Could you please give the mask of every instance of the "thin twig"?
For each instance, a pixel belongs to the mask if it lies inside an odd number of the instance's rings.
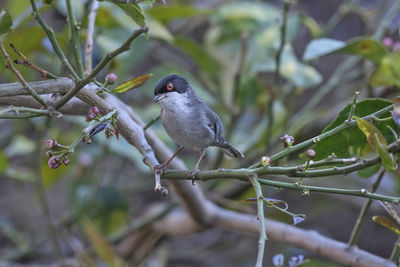
[[[21,52],[17,50],[15,46],[11,43],[10,45],[16,54],[20,56],[23,60],[21,60],[15,59],[14,62],[15,64],[19,64],[30,68],[35,71],[39,73],[43,79],[54,79],[58,78],[57,76],[47,71],[33,63]]]
[[[30,87],[20,73],[13,65],[10,60],[9,56],[3,44],[2,40],[0,40],[0,49],[5,58],[6,62],[7,65],[10,71],[17,77],[24,89],[25,89],[42,105],[45,109],[47,104],[31,87]]]
[[[354,94],[352,102],[349,113],[348,118],[346,121],[347,123],[351,122],[353,115],[354,114],[357,103],[358,95],[359,95],[359,91],[355,91],[357,92],[354,92]]]
[[[143,128],[143,131],[145,131],[150,127],[156,122],[160,119],[160,115],[158,116],[155,118],[154,118],[147,123]]]
[[[148,27],[145,26],[139,29],[138,29],[118,48],[112,52],[107,54],[98,64],[89,75],[85,78],[77,82],[76,87],[67,93],[57,102],[54,105],[55,108],[58,109],[66,103],[79,92],[79,90],[92,81],[99,72],[114,58],[125,51],[129,50],[131,43],[140,35],[148,31]]]
[[[85,47],[85,76],[89,75],[92,70],[92,59],[93,45],[93,41],[95,25],[95,21],[99,5],[99,1],[93,0],[89,3],[90,7],[90,11],[88,17],[88,22],[87,37]]]
[[[259,221],[259,237],[258,246],[257,261],[255,265],[257,267],[262,267],[265,246],[265,242],[267,238],[265,225],[264,208],[264,199],[262,191],[260,184],[257,179],[257,176],[250,176],[249,179],[253,187],[256,194],[257,200],[257,217]]]
[[[37,7],[35,3],[35,0],[30,0],[33,12],[34,17],[38,22],[39,23],[49,39],[53,49],[63,64],[67,69],[68,71],[76,81],[80,81],[80,78],[73,68],[63,52],[59,44],[56,39],[54,32],[54,30],[49,26],[46,23],[43,19],[38,11]]]
[[[70,44],[72,47],[72,52],[77,65],[78,73],[79,77],[83,77],[84,72],[82,60],[81,49],[79,37],[79,28],[73,9],[71,5],[71,0],[66,0],[67,9],[68,13],[68,23],[70,32],[69,36],[69,40]]]
[[[365,220],[365,218],[367,214],[372,203],[372,199],[368,199],[365,203],[361,210],[356,222],[354,226],[350,237],[348,243],[351,246],[356,244],[361,228]],[[377,178],[372,187],[371,192],[375,193],[385,173],[385,169],[381,168]]]

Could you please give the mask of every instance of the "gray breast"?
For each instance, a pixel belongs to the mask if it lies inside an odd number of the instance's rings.
[[[161,112],[161,119],[164,127],[169,136],[178,144],[187,148],[195,150],[199,150],[208,147],[213,143],[215,138],[212,130],[208,125],[204,113],[201,108],[191,101],[186,94],[181,94],[174,92],[170,92],[167,97],[160,101],[162,107]]]

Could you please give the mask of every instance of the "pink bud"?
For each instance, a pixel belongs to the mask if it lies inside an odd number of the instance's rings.
[[[53,151],[47,151],[46,154],[47,157],[51,157],[53,155]]]
[[[86,114],[86,119],[84,119],[88,122],[92,120],[100,114],[99,109],[95,106],[94,106],[90,108],[87,115]]]
[[[54,148],[54,141],[56,140],[48,139],[46,141],[45,139],[45,144],[46,148],[50,149]]]
[[[386,47],[390,47],[389,48],[393,46],[393,39],[389,37],[385,37],[384,39],[383,37],[382,44],[385,45]]]
[[[292,145],[293,144],[295,140],[294,137],[290,136],[286,134],[284,136],[280,137],[280,141],[281,141],[285,148]]]
[[[108,84],[114,84],[117,79],[117,77],[114,73],[110,73],[108,74],[107,74],[105,78],[105,82]]]
[[[70,161],[68,158],[65,158],[63,161],[64,166],[65,165],[69,165]]]
[[[317,155],[316,154],[315,150],[311,149],[308,149],[307,151],[307,155],[309,158],[313,158]]]
[[[48,164],[48,166],[53,169],[57,169],[61,164],[59,157],[55,156],[53,156],[49,159]]]

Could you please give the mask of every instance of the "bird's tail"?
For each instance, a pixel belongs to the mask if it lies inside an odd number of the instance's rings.
[[[244,158],[244,155],[239,151],[228,143],[226,141],[224,144],[220,144],[216,146],[223,148],[224,151],[228,156],[238,158]]]

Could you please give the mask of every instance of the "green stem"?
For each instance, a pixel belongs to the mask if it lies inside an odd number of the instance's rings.
[[[53,49],[63,64],[76,81],[80,81],[80,78],[71,65],[66,57],[57,41],[55,36],[54,31],[51,27],[48,26],[39,13],[34,0],[30,0],[33,11],[33,14],[35,18],[41,26],[43,30],[44,30],[52,45]]]
[[[143,127],[143,131],[145,131],[150,127],[156,122],[160,119],[160,115],[158,116],[155,118],[154,118],[150,121]]]
[[[352,122],[344,123],[334,128],[319,135],[296,145],[293,145],[271,156],[271,162],[274,162],[285,157],[290,154],[297,151],[307,148],[320,141],[336,134],[342,131],[352,127],[356,125],[356,120],[350,121]],[[369,120],[372,117],[379,117],[387,112],[392,109],[393,105],[389,105],[389,106],[367,116],[365,116],[361,119]],[[251,166],[250,168],[256,168],[260,166],[260,162]]]
[[[257,176],[250,176],[249,179],[253,187],[256,194],[257,200],[257,217],[259,221],[260,226],[259,229],[259,235],[258,248],[257,261],[255,265],[257,267],[262,267],[265,245],[265,241],[267,238],[265,225],[264,208],[264,199],[259,181],[257,180]]]
[[[353,117],[356,106],[359,93],[357,90],[354,94],[353,99],[350,110],[348,117],[349,118],[345,121],[348,123],[351,122],[352,118]]]
[[[69,41],[72,48],[73,55],[78,67],[78,75],[81,77],[85,76],[84,75],[84,69],[82,60],[81,49],[79,38],[79,32],[78,34],[79,28],[78,23],[77,23],[75,15],[71,5],[71,0],[66,0],[67,9],[68,13],[68,21],[70,32]]]
[[[396,262],[398,260],[400,253],[400,237],[399,237],[395,244],[391,254],[390,259],[394,262]]]
[[[43,116],[50,116],[50,112],[47,110],[38,109],[22,107],[17,107],[11,106],[0,110],[0,118],[5,119],[16,119],[25,118],[23,119]],[[9,114],[12,113],[14,114]]]
[[[372,203],[372,199],[368,199],[365,203],[361,210],[351,234],[348,244],[351,246],[356,244],[361,228],[365,220],[367,214]],[[375,193],[383,177],[385,172],[385,168],[381,168],[376,181],[375,181],[370,192]]]
[[[119,48],[118,48],[112,52],[107,54],[98,64],[89,75],[85,78],[77,82],[75,87],[67,93],[57,102],[54,105],[55,108],[58,109],[68,102],[71,98],[75,96],[79,91],[81,89],[86,85],[91,82],[100,71],[114,58],[123,52],[129,49],[131,44],[139,35],[148,31],[148,27],[145,26],[135,31]]]

